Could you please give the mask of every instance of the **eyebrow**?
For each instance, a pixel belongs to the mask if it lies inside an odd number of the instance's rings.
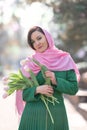
[[[36,38],[37,39],[39,37],[41,37],[40,33]],[[31,41],[34,41],[32,38]]]
[[[40,33],[36,38],[41,37]]]

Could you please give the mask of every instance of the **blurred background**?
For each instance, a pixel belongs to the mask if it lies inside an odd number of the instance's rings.
[[[14,70],[16,71],[19,69],[20,65],[20,60],[25,58],[25,57],[30,55],[34,52],[29,47],[27,43],[27,33],[30,28],[35,25],[38,25],[42,27],[47,29],[52,35],[54,39],[55,43],[55,44],[58,48],[69,52],[75,61],[79,69],[81,75],[81,79],[79,85],[79,91],[76,96],[65,96],[70,102],[74,106],[75,110],[79,112],[83,117],[86,122],[87,120],[87,0],[0,0],[0,78],[1,78],[9,73]],[[0,129],[3,130],[5,129]]]

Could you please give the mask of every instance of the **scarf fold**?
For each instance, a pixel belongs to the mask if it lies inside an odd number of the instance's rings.
[[[45,52],[41,53],[40,53],[36,51],[35,50],[35,54],[32,55],[32,58],[34,58],[42,64],[46,66],[49,69],[47,70],[54,71],[64,71],[73,69],[75,71],[77,78],[78,83],[80,79],[80,76],[79,71],[74,61],[70,55],[70,54],[64,51],[60,50],[57,48],[56,48],[53,40],[51,35],[50,34],[50,33],[45,30],[43,30],[45,34],[46,38],[47,41],[49,46],[47,50]],[[29,57],[28,56],[26,65],[36,74],[38,74],[39,70],[40,72],[40,67],[34,63],[32,61],[31,63],[31,58]],[[29,73],[24,70],[24,64],[21,68],[22,73],[27,77],[29,77]],[[20,104],[23,102],[21,101],[21,103],[15,103],[17,104],[17,108],[22,110],[18,110],[18,111],[23,111],[23,109],[24,108],[20,107],[21,106],[19,105],[24,106]],[[20,95],[17,99],[18,100],[21,100],[21,97]],[[20,92],[21,93],[17,95],[19,95],[22,93]],[[21,112],[18,114],[23,113]],[[20,101],[16,101],[18,102]]]

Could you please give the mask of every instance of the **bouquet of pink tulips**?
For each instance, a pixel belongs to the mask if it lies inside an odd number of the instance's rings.
[[[7,85],[8,87],[9,88],[5,89],[6,93],[4,97],[8,96],[15,92],[17,90],[22,90],[26,88],[35,86],[38,87],[39,85],[39,84],[34,73],[29,68],[26,64],[27,61],[26,60],[22,60],[20,64],[23,65],[25,65],[25,68],[24,66],[25,71],[29,72],[30,78],[25,77],[19,69],[18,73],[13,73],[9,74],[9,76],[3,79],[6,83],[7,81]],[[54,106],[56,101],[56,103],[59,103],[57,99],[53,96],[47,97],[49,96],[45,96],[41,94],[41,96],[40,96],[42,101],[43,101],[47,109],[49,114],[53,124],[54,122],[54,121],[47,103],[48,102],[52,103]],[[42,65],[37,61],[34,59],[32,59],[32,63],[33,62],[40,66],[42,74],[45,80],[45,84],[50,85],[51,85],[50,79],[48,78],[46,78],[45,73],[46,70],[47,72],[47,68],[43,65]]]

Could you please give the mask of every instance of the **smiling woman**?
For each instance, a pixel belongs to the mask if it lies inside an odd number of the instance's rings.
[[[44,33],[42,29],[40,28],[35,29],[37,28],[33,28],[28,34],[28,42],[31,47],[35,50],[39,52],[44,52],[48,47],[48,43]]]
[[[18,130],[69,130],[68,121],[65,106],[63,96],[63,94],[75,95],[77,93],[78,89],[78,84],[79,76],[80,78],[79,72],[74,62],[69,53],[59,50],[55,47],[54,42],[51,35],[45,30],[37,26],[34,27],[29,30],[28,35],[28,43],[29,45],[35,52],[31,59],[33,58],[35,59],[41,64],[47,67],[47,69],[44,74],[46,77],[50,79],[50,85],[46,84],[44,78],[43,74],[41,72],[41,68],[38,64],[30,62],[30,57],[27,58],[27,65],[34,73],[39,84],[37,87],[35,86],[24,89],[22,95],[23,99],[26,103],[21,119]],[[45,106],[40,97],[42,95],[47,97],[52,96],[54,96],[57,100],[58,98],[59,103],[55,103],[55,105],[49,102],[46,102],[49,108],[53,118],[54,122],[52,122],[48,112]],[[21,66],[21,70],[24,76],[31,78],[30,77],[25,71],[24,69],[25,65]],[[19,97],[18,100],[20,99]]]
[[[34,32],[33,32],[31,36],[31,41],[35,50],[39,52],[44,52],[48,47],[48,45],[45,35],[38,31]],[[32,41],[32,39],[33,39],[33,40]]]

